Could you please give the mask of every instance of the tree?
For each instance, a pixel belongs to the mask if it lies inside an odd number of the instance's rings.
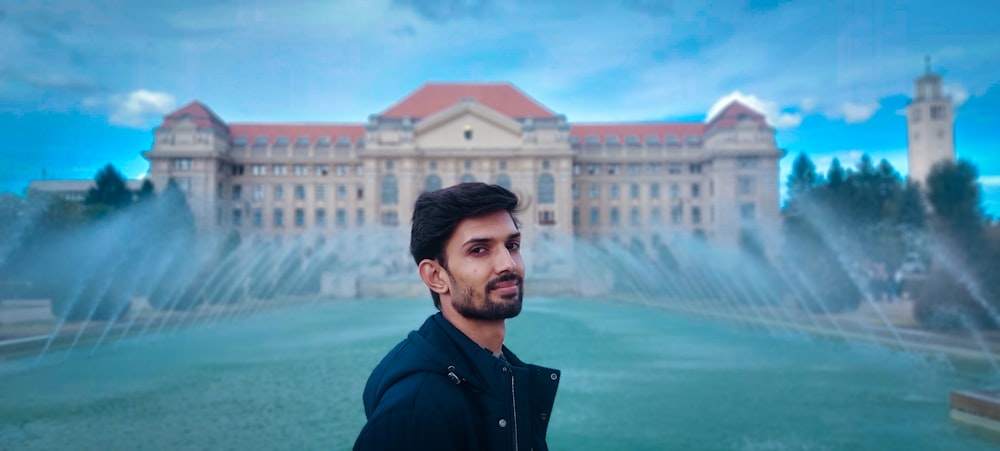
[[[149,178],[144,178],[140,188],[136,194],[136,202],[143,203],[147,202],[155,198],[155,189],[153,184]]]
[[[788,191],[789,203],[801,198],[807,193],[811,191],[819,182],[814,163],[809,158],[805,153],[800,153],[793,163],[792,170],[788,177],[786,184]]]
[[[956,238],[964,236],[976,235],[976,239],[982,232],[982,228],[985,218],[981,208],[980,188],[977,182],[978,174],[977,168],[967,161],[961,160],[957,162],[943,161],[933,166],[927,180],[927,193],[928,201],[945,232]]]
[[[84,204],[90,207],[92,217],[101,218],[112,212],[124,209],[132,203],[133,194],[127,187],[124,176],[112,165],[108,164],[95,175],[95,186],[88,190]]]

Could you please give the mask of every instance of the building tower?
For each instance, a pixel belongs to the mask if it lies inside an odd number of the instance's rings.
[[[915,88],[914,97],[906,108],[908,145],[908,176],[910,180],[924,184],[934,164],[944,160],[955,161],[954,120],[954,112],[952,99],[942,93],[942,77],[938,74],[932,73],[930,67],[930,56],[925,58],[926,69],[924,74],[915,80]]]

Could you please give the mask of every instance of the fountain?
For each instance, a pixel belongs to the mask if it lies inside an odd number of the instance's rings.
[[[796,265],[777,265],[767,254],[728,249],[665,229],[588,240],[526,229],[527,295],[523,314],[509,323],[509,344],[527,359],[562,369],[564,375],[550,427],[549,444],[554,449],[663,449],[686,448],[757,449],[992,449],[996,440],[948,420],[950,390],[953,417],[961,421],[990,410],[964,392],[997,387],[994,339],[981,334],[978,340],[934,333],[910,326],[904,312],[867,295],[856,310],[828,302]],[[392,345],[434,311],[430,299],[413,270],[404,230],[372,228],[327,234],[307,233],[281,242],[223,237],[195,248],[180,241],[157,241],[154,251],[114,241],[134,229],[136,218],[119,217],[98,228],[79,231],[55,249],[40,249],[31,264],[61,261],[74,269],[60,288],[62,317],[0,326],[0,449],[273,448],[349,448],[364,421],[360,397],[368,372]],[[840,262],[852,259],[846,246]],[[864,281],[847,271],[859,288]]]

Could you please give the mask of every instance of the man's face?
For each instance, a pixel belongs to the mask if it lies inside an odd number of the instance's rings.
[[[502,210],[495,213],[461,220],[444,248],[450,285],[450,302],[457,312],[468,319],[498,320],[516,317],[521,309],[523,294],[523,279],[525,270],[520,251],[521,236],[509,213]]]

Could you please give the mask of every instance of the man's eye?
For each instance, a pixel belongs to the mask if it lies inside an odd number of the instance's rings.
[[[520,247],[520,243],[518,242],[511,242],[507,244],[507,249],[510,250],[518,250]]]
[[[470,253],[473,254],[480,254],[485,253],[487,249],[484,247],[475,247],[470,249]]]

